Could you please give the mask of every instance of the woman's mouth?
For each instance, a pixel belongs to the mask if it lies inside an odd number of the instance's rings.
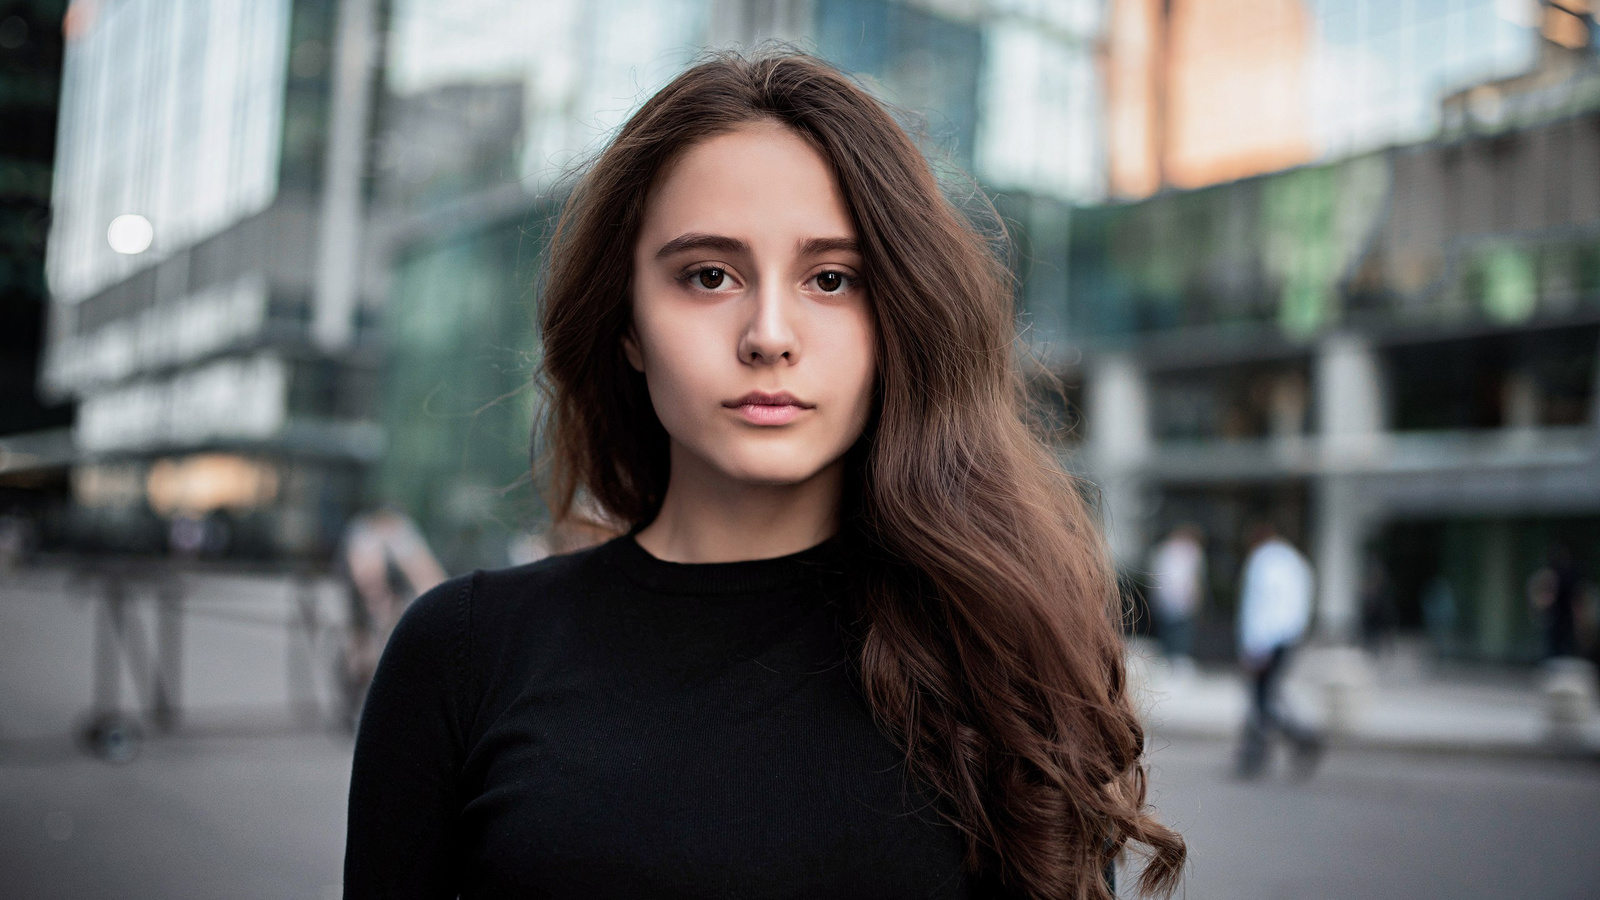
[[[754,391],[736,400],[725,402],[723,406],[737,410],[745,421],[755,425],[772,426],[787,424],[796,418],[807,409],[813,408],[814,404],[806,404],[787,392],[772,394]]]

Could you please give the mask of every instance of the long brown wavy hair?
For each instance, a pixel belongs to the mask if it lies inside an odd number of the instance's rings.
[[[542,293],[544,447],[535,470],[557,526],[608,527],[613,534],[648,521],[659,511],[668,483],[668,440],[639,373],[626,364],[621,339],[629,323],[631,263],[648,193],[665,166],[697,142],[761,120],[782,123],[810,142],[831,165],[854,221],[878,328],[877,392],[867,429],[851,452],[843,516],[870,560],[855,625],[862,687],[877,720],[905,750],[907,766],[947,800],[945,813],[966,837],[968,870],[992,874],[1013,893],[1032,898],[1110,898],[1101,871],[1131,842],[1147,857],[1139,888],[1145,893],[1170,894],[1186,858],[1183,838],[1154,819],[1147,807],[1142,728],[1128,693],[1119,630],[1121,605],[1104,539],[1077,478],[1065,471],[1032,421],[1016,343],[1011,272],[984,230],[943,195],[925,157],[883,106],[838,70],[801,52],[767,51],[751,56],[719,53],[687,70],[646,102],[578,178],[551,234]]]

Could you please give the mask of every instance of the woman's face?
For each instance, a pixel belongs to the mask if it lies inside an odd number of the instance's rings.
[[[750,484],[796,485],[835,465],[862,432],[869,414],[875,367],[875,328],[851,217],[825,158],[795,133],[782,125],[761,123],[706,140],[687,150],[653,187],[634,254],[632,288],[633,331],[623,340],[628,362],[645,375],[654,409],[671,439],[673,477],[722,478]]]

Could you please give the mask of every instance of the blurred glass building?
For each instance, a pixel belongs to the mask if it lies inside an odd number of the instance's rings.
[[[236,548],[260,555],[311,550],[340,528],[340,504],[381,449],[381,431],[369,414],[374,357],[350,306],[353,255],[336,241],[351,210],[359,215],[362,174],[336,136],[350,100],[329,67],[339,33],[333,2],[274,0],[121,0],[72,2],[62,25],[66,46],[47,271],[52,302],[39,385],[47,396],[77,399],[72,482],[74,513],[67,540],[80,548],[161,549],[163,517],[220,512],[233,517]]]
[[[1600,358],[1600,81],[1593,10],[1583,3],[1494,0],[1155,2],[1117,2],[1109,35],[1111,194],[1125,199],[1078,210],[1072,224],[1066,334],[1081,351],[1088,420],[1078,456],[1105,486],[1119,557],[1137,570],[1146,546],[1182,521],[1199,522],[1211,536],[1211,652],[1225,654],[1245,532],[1252,518],[1273,518],[1310,552],[1319,574],[1319,625],[1330,638],[1351,639],[1366,625],[1423,631],[1441,653],[1486,660],[1535,660],[1543,648],[1525,585],[1558,542],[1570,547],[1590,573],[1600,569]]]
[[[386,501],[416,515],[450,569],[505,563],[518,534],[537,527],[542,512],[527,479],[533,396],[527,385],[539,357],[533,318],[535,280],[546,231],[573,173],[636,106],[706,48],[785,41],[835,60],[896,108],[958,192],[967,170],[1016,224],[1028,276],[1025,301],[1042,323],[1061,318],[1070,207],[1103,195],[1107,169],[1098,63],[1105,23],[1101,0],[227,0],[78,0],[70,7],[49,266],[50,321],[39,385],[48,396],[79,401],[72,462],[74,545],[153,549],[164,518],[226,512],[238,552],[271,557],[328,552],[354,509]]]

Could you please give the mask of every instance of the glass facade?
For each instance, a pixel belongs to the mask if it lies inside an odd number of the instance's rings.
[[[1075,339],[1090,343],[1135,334],[1190,328],[1269,326],[1292,338],[1305,338],[1341,320],[1341,285],[1367,250],[1387,211],[1391,167],[1383,156],[1368,156],[1190,192],[1168,194],[1137,204],[1090,208],[1078,211],[1074,221],[1068,320]]]
[[[1323,156],[1342,156],[1389,144],[1410,143],[1433,136],[1442,122],[1439,98],[1459,89],[1524,72],[1534,63],[1538,47],[1539,3],[1516,0],[1307,0],[1314,27],[1310,83],[1313,133]]]
[[[1094,48],[1098,33],[1096,21],[1086,16],[1084,21],[1071,23],[1070,30],[1057,30],[1026,19],[1002,19],[985,30],[985,66],[981,97],[987,117],[979,136],[975,164],[986,183],[998,188],[1017,188],[1072,200],[1097,197],[1104,193],[1105,165],[1099,79]],[[1094,4],[1081,3],[1062,6],[1093,10]]]
[[[948,162],[994,186],[1081,200],[1100,195],[1104,178],[1095,44],[1102,28],[1099,0],[1042,3],[1010,0],[964,5],[866,0],[814,0],[803,33],[784,36],[843,67],[904,114],[905,125],[923,136],[935,163]],[[771,36],[755,30],[722,42],[730,21],[747,21],[739,3],[714,4],[708,0],[607,0],[601,3],[555,2],[533,5],[504,0],[397,0],[389,26],[386,83],[390,104],[424,106],[428,97],[497,95],[519,105],[515,133],[495,135],[495,144],[514,153],[516,165],[492,169],[501,182],[517,181],[531,190],[543,189],[593,151],[646,98],[702,52],[717,46],[752,44]],[[440,136],[425,140],[424,125],[391,123],[378,161],[398,179],[415,183],[453,176],[429,168],[461,164]],[[496,112],[480,127],[506,133],[510,119]]]
[[[124,0],[118,3],[82,4],[67,18],[68,50],[62,88],[61,150],[55,167],[54,216],[47,263],[51,292],[57,303],[78,301],[270,205],[277,191],[291,0]],[[150,249],[137,255],[118,254],[106,241],[110,220],[122,214],[140,214],[154,226]]]
[[[458,139],[479,144],[490,138],[496,149],[478,158],[478,173],[460,182],[460,172],[439,172],[433,166],[458,167],[466,162],[445,143],[449,136],[420,120],[391,121],[379,166],[390,168],[393,178],[414,184],[440,178],[457,180],[444,196],[483,185],[484,180],[520,184],[532,192],[548,187],[584,150],[594,147],[640,103],[681,69],[705,43],[709,0],[556,0],[534,4],[512,0],[396,0],[389,27],[385,82],[390,102],[411,110],[450,95],[500,98],[489,102],[495,110],[468,124]],[[499,162],[502,152],[511,154],[513,165]],[[515,109],[500,109],[507,99]]]
[[[520,218],[411,248],[395,265],[395,286],[384,314],[385,360],[379,377],[381,415],[389,439],[386,453],[374,470],[372,492],[409,510],[426,528],[442,562],[452,571],[505,563],[513,536],[534,527],[542,509],[529,480],[529,444],[535,398],[531,382],[539,357],[530,292],[540,243],[528,231],[537,229]]]
[[[284,83],[278,188],[280,195],[311,195],[320,188],[326,148],[330,102],[329,91],[333,59],[336,0],[294,0],[287,46],[287,59]]]
[[[903,124],[922,136],[935,165],[946,160],[990,186],[1081,200],[1099,196],[1105,186],[1095,45],[1103,28],[1098,0],[1031,1],[1010,0],[971,5],[968,17],[953,17],[934,4],[896,3],[885,0],[819,0],[815,5],[815,50],[865,81],[883,100],[912,114]]]
[[[981,31],[971,23],[943,18],[913,6],[873,0],[821,0],[816,7],[816,51],[861,79],[884,101],[899,109],[902,124],[921,140],[927,154],[936,159],[941,157],[971,173],[978,130],[979,80],[982,63]]]
[[[1547,318],[1579,315],[1600,303],[1600,245],[1592,232],[1600,217],[1600,172],[1586,161],[1600,157],[1600,136],[1593,113],[1488,138],[1423,144],[1142,201],[1078,210],[1074,222],[1068,317],[1077,340],[1092,343],[1181,329],[1268,327],[1289,340],[1306,339],[1334,327],[1353,325],[1387,328],[1461,325],[1514,326]]]
[[[1533,663],[1541,658],[1544,648],[1543,622],[1528,602],[1505,603],[1507,597],[1524,599],[1530,578],[1547,562],[1547,550],[1558,541],[1573,551],[1580,570],[1593,573],[1600,564],[1600,518],[1588,514],[1541,517],[1493,516],[1409,518],[1387,524],[1375,542],[1376,554],[1392,574],[1396,604],[1393,612],[1402,626],[1424,634],[1439,655],[1461,658],[1484,658]]]

